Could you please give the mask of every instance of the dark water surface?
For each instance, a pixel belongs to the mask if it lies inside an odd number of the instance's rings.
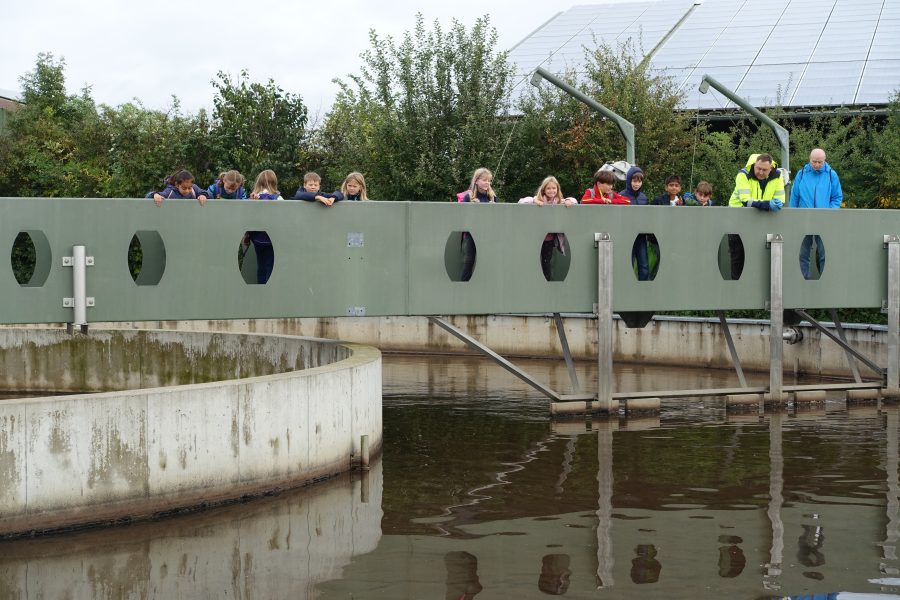
[[[813,410],[727,415],[721,398],[666,401],[659,417],[549,423],[547,401],[489,362],[474,359],[385,356],[384,455],[367,475],[354,474],[325,484],[243,504],[160,521],[0,544],[0,598],[410,598],[439,599],[542,598],[558,595],[574,598],[768,598],[836,593],[831,598],[900,598],[900,480],[900,417],[896,406],[847,406],[836,398]],[[720,371],[625,367],[617,368],[617,389],[678,389],[734,385],[734,374]],[[557,389],[568,391],[568,376],[563,364],[523,360],[520,365]],[[592,390],[591,364],[579,365],[584,387]]]

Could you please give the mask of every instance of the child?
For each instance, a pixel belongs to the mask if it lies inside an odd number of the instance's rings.
[[[549,176],[544,179],[533,197],[526,197],[519,200],[519,204],[554,205],[563,205],[567,207],[577,204],[577,200],[571,197],[564,198],[558,181],[555,177]],[[542,243],[540,255],[541,268],[547,281],[553,281],[552,263],[553,251],[555,247],[564,257],[566,253],[566,242],[565,235],[561,233],[548,233]]]
[[[321,183],[321,178],[316,172],[309,172],[304,175],[304,183],[296,192],[293,199],[311,202],[319,202],[326,206],[331,206],[334,202],[343,200],[344,198],[341,192],[327,193],[320,191]]]
[[[519,204],[534,204],[538,205],[551,204],[562,204],[566,206],[571,206],[578,203],[573,197],[563,197],[558,180],[553,176],[548,176],[541,183],[534,197],[526,197],[519,200]]]
[[[351,172],[346,177],[339,192],[343,195],[345,200],[352,201],[368,201],[366,183],[364,177],[360,172]]]
[[[488,204],[497,202],[497,197],[492,187],[493,176],[490,170],[482,167],[475,170],[468,190],[457,195],[459,203],[473,203]],[[473,237],[467,232],[462,232],[461,243],[463,258],[463,265],[460,277],[460,281],[469,281],[472,275],[476,258],[476,248]]]
[[[635,239],[632,250],[632,261],[637,267],[638,281],[646,281],[650,279],[648,244],[657,244],[655,235],[640,233]],[[645,194],[641,191],[644,177],[644,172],[638,166],[633,166],[627,171],[625,180],[626,186],[621,195],[629,199],[632,205],[648,205],[649,201]]]
[[[678,206],[683,205],[683,201],[678,195],[681,191],[681,181],[679,176],[675,175],[669,175],[665,181],[665,193],[655,198],[652,203],[654,205],[665,205]]]
[[[492,182],[493,176],[490,170],[484,167],[475,170],[469,188],[458,199],[459,202],[470,203],[494,203],[498,202],[496,195],[492,187]]]
[[[274,265],[274,250],[272,242],[266,231],[249,231],[245,233],[243,244],[245,250],[252,242],[256,254],[257,266],[257,284],[265,284],[271,275]],[[257,177],[250,198],[262,200],[282,200],[278,187],[277,177],[273,170],[264,170]]]
[[[685,206],[713,206],[715,202],[711,199],[712,191],[712,185],[705,181],[700,181],[696,186],[693,194],[687,193],[684,195],[683,200]]]
[[[208,187],[207,192],[208,198],[217,199],[247,199],[247,194],[243,186],[245,179],[243,175],[236,170],[230,170],[220,174],[218,178],[213,184]]]
[[[644,172],[638,166],[633,166],[627,171],[626,178],[626,188],[620,193],[628,199],[632,205],[649,205],[649,200],[641,190],[644,177]]]
[[[582,204],[613,204],[626,205],[630,204],[630,199],[617,193],[612,190],[613,183],[615,182],[615,176],[611,171],[600,169],[594,175],[594,184],[592,188],[586,189],[581,200]]]
[[[146,195],[147,198],[152,198],[157,206],[160,206],[164,199],[174,198],[179,199],[196,199],[202,207],[206,203],[207,197],[206,192],[198,186],[194,184],[194,177],[188,170],[180,170],[174,174],[164,179],[165,188],[160,192],[151,192]]]

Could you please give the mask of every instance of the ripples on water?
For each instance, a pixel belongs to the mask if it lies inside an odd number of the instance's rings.
[[[726,414],[722,399],[666,400],[658,417],[549,423],[547,401],[492,363],[474,359],[387,356],[385,360],[384,456],[364,479],[358,473],[324,485],[250,503],[164,521],[0,544],[0,598],[158,597],[467,599],[568,597],[649,598],[767,598],[842,593],[825,598],[900,598],[898,444],[900,421],[897,407],[847,406],[836,398],[816,409],[772,414]],[[617,370],[617,389],[680,389],[734,385],[731,372],[623,367]],[[545,361],[521,361],[522,366],[555,389],[570,390],[564,365]],[[578,365],[585,389],[594,389],[589,363]]]

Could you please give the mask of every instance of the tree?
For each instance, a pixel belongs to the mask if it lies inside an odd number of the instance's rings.
[[[299,149],[306,136],[307,110],[300,96],[286,92],[271,79],[265,84],[250,82],[248,72],[243,70],[237,80],[220,71],[213,83],[216,93],[211,127],[212,157],[215,167],[224,170],[235,168],[241,171],[250,180],[262,170],[271,169],[277,173],[282,184],[286,180],[299,178],[300,172],[298,163]]]
[[[370,197],[391,200],[445,200],[467,185],[474,169],[482,166],[495,167],[506,139],[506,127],[500,117],[508,111],[512,70],[503,52],[496,52],[497,35],[487,16],[478,19],[469,31],[456,19],[446,31],[436,21],[430,31],[426,30],[423,17],[419,13],[414,31],[405,33],[399,45],[391,37],[381,38],[374,30],[370,32],[370,49],[363,53],[363,69],[347,81],[335,80],[342,88],[317,138],[326,172],[335,182],[351,170],[361,171],[369,177]],[[495,182],[503,177],[495,174]]]
[[[585,50],[586,67],[583,76],[571,72],[561,77],[568,83],[634,124],[637,162],[647,174],[645,194],[661,193],[664,176],[673,173],[684,173],[690,164],[693,133],[690,123],[692,113],[681,109],[682,96],[671,79],[662,74],[652,73],[640,62],[634,45],[629,41],[616,48],[604,44]],[[625,158],[625,143],[616,126],[579,101],[546,83],[522,97],[518,106],[522,115],[510,148],[510,170],[519,176],[508,187],[515,196],[531,195],[544,176],[552,174],[558,178],[565,193],[574,195],[589,186],[596,169],[606,162]]]

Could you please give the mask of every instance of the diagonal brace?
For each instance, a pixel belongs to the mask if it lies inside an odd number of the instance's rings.
[[[839,345],[847,352],[859,360],[882,377],[886,375],[886,370],[878,365],[854,348],[842,340],[802,309],[794,309],[794,311],[809,322],[824,335]]]
[[[540,383],[524,371],[520,369],[498,354],[441,318],[433,316],[428,316],[429,320],[443,329],[469,346],[485,355],[493,360],[502,367],[520,379],[552,400],[557,402],[569,399],[561,395],[557,392]]]

